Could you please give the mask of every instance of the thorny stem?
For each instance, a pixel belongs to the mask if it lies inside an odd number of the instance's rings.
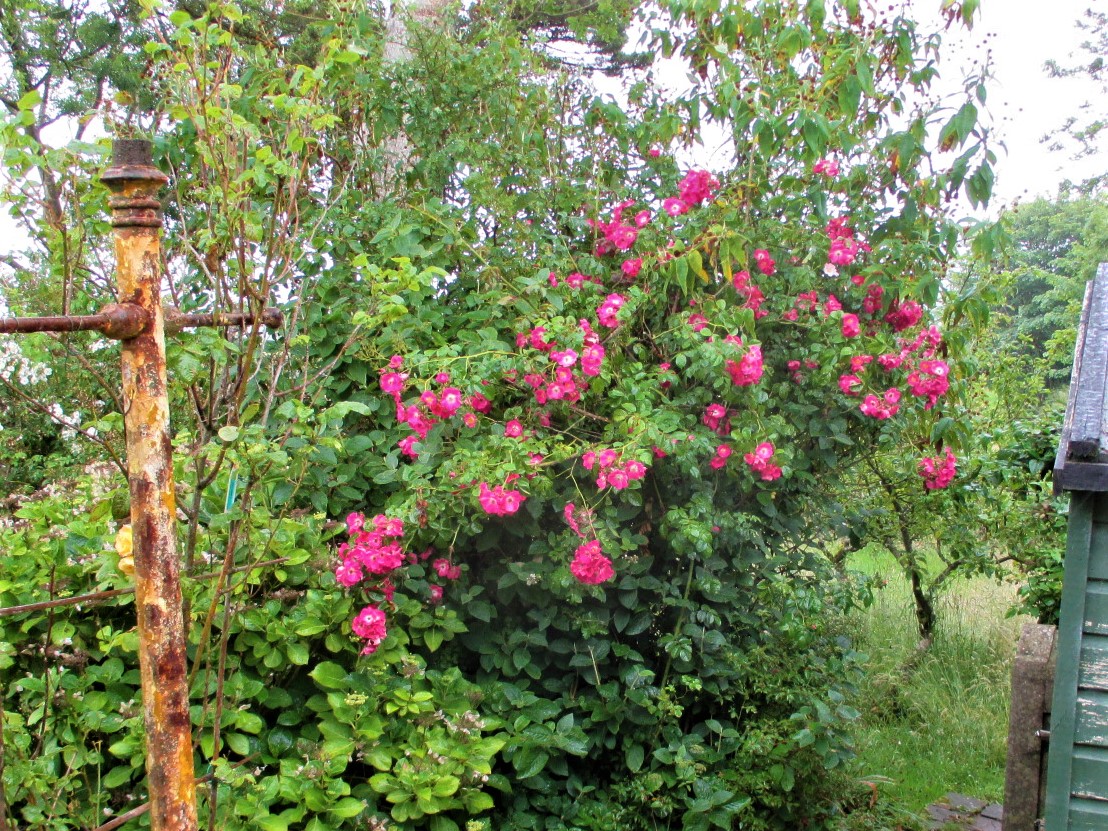
[[[217,675],[216,704],[213,723],[213,747],[211,761],[213,765],[219,759],[221,748],[221,739],[220,732],[224,698],[224,687],[229,635],[229,622],[232,610],[232,604],[229,600],[224,606],[224,610]],[[218,792],[218,782],[213,778],[210,785],[208,831],[216,831],[216,816]]]
[[[0,706],[0,831],[12,831],[8,821],[7,803],[3,780],[4,768],[4,710]]]
[[[116,597],[133,594],[134,587],[121,589],[105,590],[77,596],[10,607],[0,608],[0,617],[10,616],[66,606],[79,605],[95,605]],[[274,565],[279,565],[288,561],[289,557],[281,557],[270,560],[237,567],[231,570],[230,574],[236,574]],[[192,579],[201,580],[208,580],[219,576],[222,572],[212,572],[196,576]]]

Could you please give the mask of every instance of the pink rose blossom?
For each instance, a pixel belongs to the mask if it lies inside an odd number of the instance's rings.
[[[776,449],[771,442],[761,442],[752,452],[744,454],[744,460],[760,477],[764,481],[774,481],[782,475],[782,469],[771,461]]]
[[[362,654],[366,655],[374,653],[387,634],[386,619],[384,612],[374,605],[369,605],[361,610],[352,622],[351,626],[354,633],[366,641]]]
[[[663,208],[669,216],[674,217],[682,215],[688,212],[689,206],[682,199],[675,197],[669,197],[663,201]]]
[[[614,468],[608,472],[607,477],[608,485],[614,490],[624,490],[628,485],[630,480],[625,471],[619,468]]]
[[[843,336],[849,338],[857,337],[860,333],[860,323],[857,315],[850,313],[845,313],[842,318],[841,324]]]
[[[395,372],[387,372],[382,375],[380,381],[381,389],[385,392],[391,394],[398,394],[403,391],[405,379],[408,375]]]
[[[488,483],[479,483],[479,502],[487,514],[501,516],[513,514],[518,511],[526,497],[517,490],[506,490],[501,484],[489,489]]]
[[[748,386],[756,384],[761,379],[763,372],[763,361],[760,345],[753,345],[743,357],[737,362],[729,359],[726,363],[726,368],[734,384],[738,386]]]
[[[594,585],[606,582],[614,577],[614,570],[610,559],[604,555],[598,540],[591,540],[577,547],[570,569],[575,578],[583,584]]]
[[[863,384],[862,380],[857,375],[849,374],[845,374],[839,377],[839,386],[842,392],[849,396],[856,396]]]
[[[714,455],[708,464],[714,469],[721,469],[726,465],[728,458],[733,454],[733,450],[729,445],[721,444],[716,447]]]
[[[680,200],[687,206],[696,206],[713,197],[720,185],[719,181],[709,172],[705,170],[693,170],[688,172],[679,185]]]
[[[956,474],[956,457],[949,447],[943,447],[945,457],[941,461],[937,458],[925,458],[920,461],[918,467],[919,474],[924,480],[925,488],[929,490],[943,489],[950,485]]]
[[[766,249],[756,249],[753,254],[757,268],[765,275],[770,276],[775,273],[775,262]]]

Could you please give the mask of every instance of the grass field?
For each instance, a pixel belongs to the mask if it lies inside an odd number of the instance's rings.
[[[873,576],[885,585],[877,591],[874,606],[857,614],[856,647],[870,656],[869,670],[859,705],[863,715],[856,736],[855,777],[876,783],[879,803],[909,812],[904,825],[894,823],[884,827],[912,827],[910,815],[924,816],[926,806],[951,791],[991,801],[1002,802],[1008,721],[1011,666],[1021,626],[1026,619],[1005,616],[1014,599],[1015,587],[984,578],[954,580],[938,604],[938,624],[930,649],[920,653],[908,585],[888,553],[865,551],[852,558],[850,566]],[[856,827],[879,828],[867,822]]]

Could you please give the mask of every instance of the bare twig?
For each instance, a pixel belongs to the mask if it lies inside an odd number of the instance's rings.
[[[95,605],[117,597],[133,594],[135,588],[126,588],[100,591],[71,597],[38,602],[16,606],[0,608],[0,617],[4,617],[73,605]],[[288,561],[288,556],[250,564],[233,569],[229,573],[234,574],[274,565],[278,565]],[[202,575],[196,575],[194,579],[201,580],[207,580],[219,576],[222,572],[210,572]]]

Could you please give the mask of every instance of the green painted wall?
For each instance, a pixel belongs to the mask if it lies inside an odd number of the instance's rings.
[[[1059,626],[1047,780],[1046,831],[1108,831],[1108,493],[1076,492],[1072,497],[1070,512],[1061,615]]]

